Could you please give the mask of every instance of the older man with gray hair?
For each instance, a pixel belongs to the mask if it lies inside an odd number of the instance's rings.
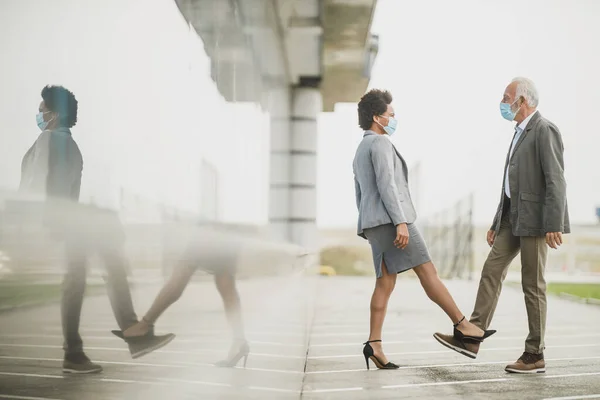
[[[545,373],[545,363],[543,354],[547,303],[544,273],[547,256],[547,246],[556,249],[562,244],[562,233],[570,233],[563,159],[563,144],[559,130],[554,124],[543,117],[537,109],[539,97],[536,87],[531,80],[524,78],[515,78],[506,89],[499,107],[503,118],[516,122],[514,134],[506,159],[500,202],[491,227],[487,234],[487,241],[491,249],[483,268],[475,305],[470,321],[485,331],[490,324],[496,308],[503,282],[511,262],[520,252],[522,268],[522,285],[528,318],[529,334],[525,342],[525,351],[515,363],[506,366],[505,371],[515,373]],[[480,341],[460,341],[454,336],[436,333],[434,337],[442,344],[474,359],[479,351]]]

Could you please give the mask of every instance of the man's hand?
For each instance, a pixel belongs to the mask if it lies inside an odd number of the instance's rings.
[[[562,237],[562,233],[560,232],[549,232],[547,233],[546,234],[546,242],[548,246],[554,249],[558,249],[558,248],[563,242]]]
[[[409,240],[409,234],[408,230],[407,225],[406,223],[403,223],[396,226],[396,238],[394,241],[394,245],[398,248],[404,249],[408,244]]]
[[[493,230],[489,230],[487,233],[487,242],[490,247],[493,246],[494,240],[495,242],[495,238],[496,232]]]

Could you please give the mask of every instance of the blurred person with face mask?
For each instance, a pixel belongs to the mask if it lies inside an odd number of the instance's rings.
[[[103,367],[92,362],[83,351],[83,342],[79,332],[80,317],[86,285],[87,259],[94,252],[98,252],[104,261],[108,273],[106,279],[109,298],[119,326],[125,329],[139,322],[134,311],[123,256],[124,233],[116,212],[78,205],[79,200],[83,165],[82,154],[72,136],[71,128],[77,123],[78,103],[73,93],[61,86],[45,86],[41,93],[42,100],[39,106],[36,121],[41,133],[22,160],[20,191],[44,200],[44,221],[46,227],[56,239],[64,241],[66,250],[66,270],[63,282],[61,312],[65,354],[63,364],[63,372],[80,374],[101,372]],[[152,332],[130,340],[130,351],[134,357],[138,357],[163,346],[173,339],[174,335],[155,336]]]

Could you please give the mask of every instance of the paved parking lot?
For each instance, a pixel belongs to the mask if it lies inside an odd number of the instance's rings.
[[[493,325],[499,331],[483,345],[477,360],[470,360],[439,345],[432,337],[434,331],[450,331],[452,326],[441,311],[426,298],[417,281],[410,279],[401,279],[392,298],[384,331],[385,350],[390,359],[402,366],[396,371],[366,370],[361,350],[368,333],[368,304],[372,288],[372,278],[283,277],[239,282],[251,350],[247,368],[221,369],[212,365],[227,353],[229,337],[220,299],[211,282],[193,282],[178,302],[159,321],[157,332],[172,331],[178,336],[168,347],[137,360],[132,360],[124,343],[110,334],[115,325],[106,296],[96,296],[86,299],[81,323],[88,356],[105,367],[101,375],[73,376],[63,375],[60,368],[62,359],[59,309],[57,304],[0,314],[0,398],[15,399],[265,399],[381,399],[420,398],[441,399],[583,399],[600,397],[600,307],[569,302],[555,297],[550,298],[547,339],[547,373],[534,376],[507,375],[502,368],[521,354],[527,326],[522,294],[514,288],[505,288]],[[450,281],[448,285],[464,312],[470,313],[476,291],[476,282]],[[136,307],[142,314],[153,298],[159,287],[139,286],[134,293]]]

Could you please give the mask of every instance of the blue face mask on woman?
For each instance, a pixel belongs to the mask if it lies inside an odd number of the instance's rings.
[[[397,126],[398,121],[393,117],[389,117],[385,116],[380,116],[388,119],[388,125],[384,126],[377,122],[384,130],[389,136],[391,136],[395,133]]]
[[[36,116],[36,118],[37,126],[38,126],[40,130],[45,131],[50,121],[45,121],[43,116],[44,116],[45,113],[40,111]]]

